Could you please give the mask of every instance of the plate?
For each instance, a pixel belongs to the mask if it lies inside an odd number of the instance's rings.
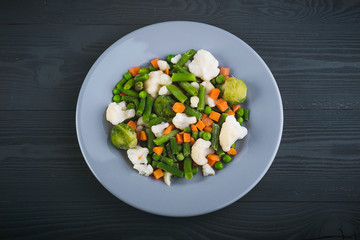
[[[194,22],[177,21],[160,23],[141,28],[126,35],[109,47],[97,60],[91,68],[84,81],[79,94],[76,111],[76,127],[79,144],[83,155],[90,169],[105,188],[121,200],[134,207],[144,211],[160,215],[181,217],[199,215],[209,213],[222,208],[238,200],[253,188],[260,180],[268,170],[275,156],[281,140],[283,121],[283,113],[281,97],[275,80],[268,67],[255,51],[239,38],[229,32],[213,26]],[[112,126],[105,120],[105,111],[112,98],[112,89],[128,69],[134,66],[146,66],[152,58],[164,58],[169,54],[176,54],[184,52],[192,48],[196,50],[205,49],[211,52],[219,62],[221,66],[229,67],[233,75],[241,79],[248,85],[248,96],[245,106],[251,110],[250,119],[246,126],[250,132],[237,147],[239,153],[221,171],[217,171],[215,176],[202,177],[201,171],[191,180],[172,178],[172,186],[168,187],[163,181],[139,175],[127,158],[126,151],[116,149],[109,140],[109,133]]]

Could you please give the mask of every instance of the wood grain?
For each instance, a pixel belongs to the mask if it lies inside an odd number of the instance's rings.
[[[104,50],[122,36],[136,29],[137,26],[57,26],[0,26],[0,44],[1,48],[0,63],[0,110],[75,110],[78,92],[85,77],[91,66]],[[359,79],[360,53],[360,32],[353,32],[345,36],[338,26],[339,33],[333,30],[326,34],[300,33],[296,30],[275,33],[269,30],[260,33],[250,27],[238,29],[231,25],[232,32],[236,35],[241,37],[260,54],[268,64],[276,79],[281,92],[285,109],[360,109],[360,83]],[[25,90],[27,99],[23,99]],[[13,104],[7,104],[10,99]],[[32,101],[23,101],[28,99]]]

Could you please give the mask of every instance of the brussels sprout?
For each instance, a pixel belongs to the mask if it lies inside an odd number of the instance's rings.
[[[160,117],[169,118],[171,118],[175,116],[175,113],[172,108],[175,102],[170,96],[163,95],[158,97],[157,97],[154,103],[154,110],[156,114]]]
[[[233,105],[242,103],[246,99],[247,95],[247,87],[243,81],[234,77],[230,77],[232,78],[227,79],[221,88],[223,96],[222,95],[223,99]]]
[[[137,144],[137,140],[135,131],[129,126],[127,124],[121,123],[112,128],[110,136],[112,142],[115,147],[122,149],[127,149],[134,148]]]

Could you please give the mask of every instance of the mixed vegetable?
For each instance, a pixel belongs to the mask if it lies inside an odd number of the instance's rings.
[[[196,51],[191,49],[182,55],[170,55],[164,60],[155,59],[151,61],[151,66],[141,68],[138,66],[130,69],[117,84],[113,91],[114,96],[106,111],[106,119],[114,125],[110,134],[110,139],[115,147],[127,150],[127,154],[135,169],[141,174],[147,176],[153,175],[156,180],[162,178],[168,186],[172,176],[190,179],[198,172],[200,166],[204,176],[215,175],[215,170],[220,170],[232,160],[232,156],[237,154],[235,148],[236,140],[245,138],[248,129],[242,126],[243,122],[249,120],[249,110],[242,108],[239,104],[245,101],[247,94],[247,88],[244,82],[230,75],[230,69],[225,67],[219,68],[219,63],[211,53],[205,50]]]

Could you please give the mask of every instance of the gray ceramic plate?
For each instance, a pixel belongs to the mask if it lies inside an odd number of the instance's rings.
[[[91,68],[82,86],[78,100],[76,114],[76,125],[78,139],[82,153],[90,169],[104,187],[117,197],[132,206],[151,213],[168,216],[192,216],[208,213],[222,208],[241,198],[257,184],[269,168],[276,154],[282,134],[283,118],[282,102],[277,85],[269,69],[257,53],[244,42],[232,34],[216,27],[200,23],[190,22],[166,22],[148,26],[135,31],[125,36],[116,42],[103,53]],[[163,181],[139,175],[132,167],[127,158],[125,151],[116,149],[109,140],[109,132],[112,126],[106,121],[104,116],[106,108],[111,101],[113,88],[127,70],[134,66],[149,64],[150,59],[158,58],[164,58],[169,54],[183,53],[191,48],[208,50],[217,58],[221,66],[230,67],[233,75],[245,81],[248,87],[248,96],[245,106],[251,109],[250,121],[247,125],[249,133],[243,141],[237,146],[238,154],[233,160],[214,176],[202,177],[200,171],[192,180],[174,179],[170,188]]]

